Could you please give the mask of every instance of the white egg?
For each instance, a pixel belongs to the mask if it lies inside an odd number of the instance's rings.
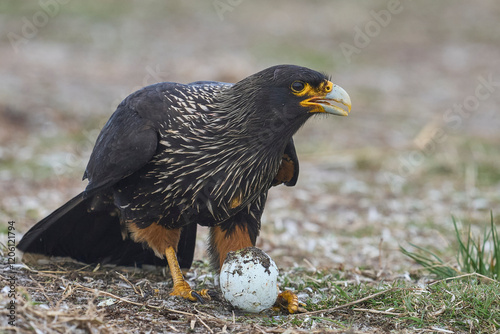
[[[255,247],[248,247],[235,252],[230,252],[223,264],[220,274],[220,285],[224,298],[235,307],[247,312],[257,313],[274,305],[278,295],[278,289],[277,285],[278,269],[271,257],[261,250]]]

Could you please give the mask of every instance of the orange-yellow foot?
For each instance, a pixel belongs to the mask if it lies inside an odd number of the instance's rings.
[[[275,309],[289,311],[287,312],[291,314],[296,313],[305,312],[306,310],[299,306],[303,306],[305,304],[299,303],[297,295],[296,295],[290,291],[286,290],[280,293],[279,293],[278,297],[274,306]]]
[[[190,285],[186,282],[184,278],[181,270],[177,261],[175,250],[171,247],[168,247],[165,252],[165,253],[172,277],[174,285],[173,290],[169,295],[175,296],[179,296],[185,299],[192,301],[198,301],[203,304],[205,300],[211,300],[214,295],[212,292],[207,289],[202,290],[198,292],[191,289]]]
[[[188,283],[185,281],[176,284],[170,294],[172,296],[179,296],[185,299],[192,301],[197,301],[201,303],[205,303],[205,300],[211,300],[213,295],[208,289],[204,289],[199,291],[192,290]]]

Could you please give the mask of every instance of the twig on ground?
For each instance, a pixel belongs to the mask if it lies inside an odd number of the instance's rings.
[[[467,273],[469,274],[465,274],[458,276],[445,278],[428,284],[428,286],[431,286],[439,283],[457,279],[474,276],[476,276],[486,281],[493,282],[497,282],[497,281],[489,277],[476,273]]]
[[[208,329],[209,332],[213,334],[214,333],[212,329],[205,323],[199,315],[196,315],[196,317],[202,324],[204,326]]]
[[[141,297],[144,297],[142,293],[138,292],[137,288],[122,274],[117,271],[114,272],[123,280],[128,284],[129,284],[134,291],[137,295],[141,295]]]
[[[353,307],[353,311],[365,312],[369,313],[380,314],[388,315],[401,316],[406,314],[404,313],[397,313],[385,311],[376,310],[372,309],[354,308]]]
[[[51,307],[53,304],[51,300],[45,292],[45,290],[43,286],[36,280],[30,275],[30,279],[38,286],[42,294],[46,299],[49,307]]]
[[[86,287],[77,283],[74,283],[75,287],[80,288],[84,290],[97,293],[98,295],[102,295],[110,297],[118,300],[125,303],[132,304],[138,306],[148,306],[142,303],[139,303],[120,297],[108,292],[103,291]]]
[[[396,288],[392,288],[385,290],[368,296],[355,301],[351,302],[331,308],[314,311],[312,311],[304,313],[297,314],[297,316],[309,315],[314,314],[323,313],[327,313],[335,311],[339,309],[347,307],[358,304],[367,300],[372,299],[376,297],[396,290]]]
[[[169,328],[176,332],[178,332],[180,331],[171,325],[168,325]]]

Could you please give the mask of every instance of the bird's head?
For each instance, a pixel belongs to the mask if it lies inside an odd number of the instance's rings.
[[[349,96],[343,88],[331,82],[325,74],[303,67],[292,65],[279,65],[265,69],[238,82],[229,91],[237,98],[231,99],[232,108],[246,124],[263,130],[269,129],[279,135],[290,136],[311,116],[315,114],[327,114],[347,116],[351,108],[351,101]]]
[[[258,73],[253,76],[258,78],[257,81],[261,81],[260,85],[266,88],[270,105],[276,108],[279,105],[285,109],[290,113],[305,114],[326,113],[343,116],[347,116],[351,108],[351,104],[350,97],[344,89],[337,85],[332,83],[326,75],[308,68],[291,65],[280,65],[269,68]]]

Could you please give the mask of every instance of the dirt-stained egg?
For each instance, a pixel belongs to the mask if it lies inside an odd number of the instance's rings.
[[[278,269],[275,263],[270,256],[258,248],[254,247],[248,247],[235,252],[230,252],[223,264],[220,274],[220,285],[224,298],[235,307],[247,312],[257,313],[274,305],[278,295],[278,289],[277,285]]]

